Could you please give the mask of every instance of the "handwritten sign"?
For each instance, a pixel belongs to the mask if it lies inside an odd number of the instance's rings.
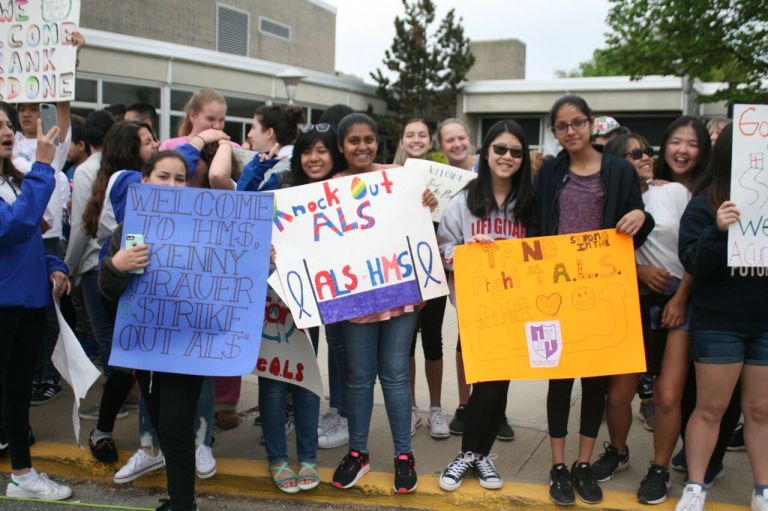
[[[448,294],[448,289],[437,246],[429,209],[423,206],[421,197],[425,188],[422,176],[409,169],[396,168],[366,173],[276,191],[273,231],[273,242],[277,255],[276,265],[279,277],[296,324],[301,328],[337,322]]]
[[[432,217],[434,222],[439,222],[442,216],[443,211],[450,199],[466,186],[467,183],[477,177],[477,173],[448,165],[431,161],[420,159],[408,158],[403,167],[419,171],[422,173],[429,189],[434,193],[438,200],[438,205],[432,212]]]
[[[150,265],[142,275],[135,275],[120,300],[116,321],[110,365],[130,368],[212,376],[233,376],[251,373],[257,361],[264,317],[273,202],[269,194],[248,193],[189,188],[166,187],[134,184],[129,187],[123,233],[142,234],[150,252]]]
[[[735,105],[732,155],[730,199],[737,204],[740,214],[739,220],[729,228],[728,239],[728,267],[768,267],[768,105]]]
[[[632,238],[616,234],[615,229],[574,234],[458,246],[454,255],[455,281],[458,317],[467,382],[519,379],[549,379],[645,372],[645,362]]]
[[[0,0],[0,100],[13,103],[70,101],[74,99],[75,83],[76,49],[72,44],[72,33],[78,30],[80,10],[80,0]]]
[[[267,296],[264,323],[262,333],[260,353],[254,373],[260,376],[304,387],[322,398],[322,381],[315,352],[308,336],[300,329],[296,327],[289,309],[282,301],[274,290],[270,288]]]

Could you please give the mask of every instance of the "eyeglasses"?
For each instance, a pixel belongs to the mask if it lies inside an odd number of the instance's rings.
[[[634,160],[639,160],[643,158],[643,155],[647,155],[652,158],[654,157],[654,151],[651,147],[647,147],[643,149],[634,149],[625,153],[623,157],[629,156]]]
[[[512,158],[521,159],[523,158],[523,149],[516,147],[509,147],[503,144],[494,144],[491,146],[494,153],[499,156],[504,156],[508,151]]]
[[[588,125],[590,119],[587,117],[583,117],[575,119],[570,123],[562,122],[557,123],[552,127],[553,131],[563,134],[566,133],[569,127],[573,127],[574,130],[578,130],[583,128]]]
[[[331,128],[331,124],[327,123],[323,123],[315,124],[307,123],[305,124],[299,124],[298,126],[299,130],[303,133],[308,133],[313,130],[319,133],[323,133],[328,132]]]

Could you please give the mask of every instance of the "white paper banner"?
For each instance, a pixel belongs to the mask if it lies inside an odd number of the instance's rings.
[[[80,401],[85,398],[89,389],[101,374],[84,352],[77,338],[61,314],[58,302],[54,300],[60,332],[51,358],[54,365],[64,380],[69,384],[73,391],[74,397],[72,420],[75,439],[79,446],[79,438],[80,426],[79,411]]]
[[[423,174],[427,186],[434,194],[438,200],[438,205],[432,212],[432,217],[434,222],[439,222],[444,209],[452,197],[465,187],[467,183],[477,177],[476,173],[441,163],[420,159],[408,158],[403,167],[419,171]]]
[[[768,105],[734,105],[734,116],[730,200],[736,203],[740,213],[740,219],[730,226],[728,236],[728,267],[768,267]]]

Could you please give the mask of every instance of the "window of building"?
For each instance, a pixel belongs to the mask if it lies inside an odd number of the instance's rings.
[[[249,55],[249,39],[250,13],[233,7],[217,3],[216,20],[217,31],[216,40],[216,49],[221,52],[245,56]]]
[[[95,80],[91,80],[79,78],[76,78],[75,83],[75,101],[90,102],[97,103],[97,92],[98,82]]]
[[[517,117],[512,114],[511,115],[502,117],[483,117],[481,127],[481,141],[485,136],[485,135],[493,124],[500,120],[512,118],[521,125],[529,146],[538,146],[542,143],[540,135],[540,127],[541,123],[539,118],[531,118]]]
[[[117,83],[104,81],[102,84],[102,91],[103,97],[102,101],[105,105],[120,104],[129,105],[137,102],[148,103],[158,108],[160,107],[160,101],[161,91],[159,87],[151,87],[126,83]]]
[[[259,32],[288,41],[291,41],[291,26],[265,17],[261,16],[259,18]]]

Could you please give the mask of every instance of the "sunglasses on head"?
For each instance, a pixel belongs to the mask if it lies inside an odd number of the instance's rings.
[[[298,126],[299,130],[303,133],[308,133],[313,130],[319,133],[323,133],[328,132],[331,128],[331,124],[327,123],[322,123],[316,124],[306,123],[304,124],[299,124]]]
[[[509,147],[503,144],[494,144],[491,146],[494,153],[499,156],[502,156],[508,152],[512,158],[520,159],[523,158],[523,152],[522,148],[514,147]]]
[[[635,149],[624,154],[624,157],[628,156],[634,160],[639,160],[643,158],[643,155],[647,155],[653,159],[654,153],[653,148],[647,147],[643,149]]]

